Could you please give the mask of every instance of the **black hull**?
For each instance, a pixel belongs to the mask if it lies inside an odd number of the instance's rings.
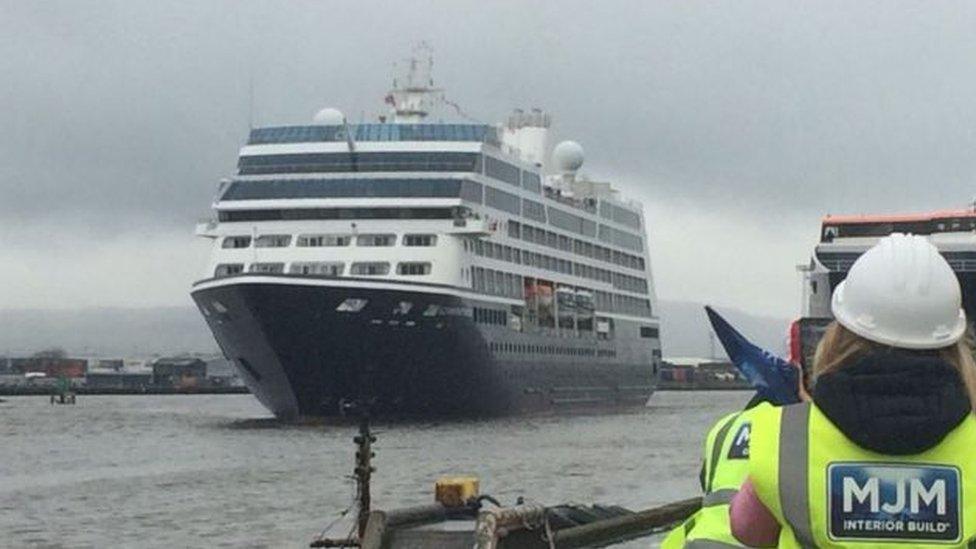
[[[476,324],[470,310],[479,303],[444,292],[391,287],[344,286],[248,281],[245,277],[192,292],[224,354],[234,362],[250,390],[264,406],[281,418],[338,415],[341,401],[363,397],[375,398],[380,413],[389,418],[442,416],[459,417],[569,411],[617,411],[643,407],[653,391],[656,375],[649,340],[634,339],[602,341],[517,332],[507,327]],[[365,299],[369,302],[360,312],[338,312],[337,307],[349,298]]]

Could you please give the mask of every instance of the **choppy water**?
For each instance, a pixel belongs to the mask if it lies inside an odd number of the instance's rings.
[[[76,406],[51,406],[44,397],[10,398],[0,405],[0,547],[303,547],[352,500],[352,426],[283,426],[270,419],[266,411],[249,395],[226,396],[135,396],[81,397]],[[473,474],[481,478],[482,490],[510,505],[520,494],[535,502],[617,503],[636,510],[696,495],[701,439],[713,420],[745,403],[749,395],[741,392],[657,393],[644,412],[625,415],[514,419],[480,422],[379,425],[373,502],[382,508],[431,502],[434,478],[446,474]]]

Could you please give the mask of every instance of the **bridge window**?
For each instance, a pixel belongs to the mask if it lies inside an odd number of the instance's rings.
[[[469,141],[498,143],[497,129],[492,126],[469,124],[396,124],[370,123],[368,124],[353,124],[349,126],[356,142],[375,141]],[[309,142],[344,142],[346,138],[345,126],[310,125],[312,126],[301,126],[268,127],[252,129],[247,144]]]
[[[372,276],[380,276],[387,275],[390,270],[390,264],[385,262],[364,262],[360,263],[353,263],[351,267],[351,275]]]
[[[276,234],[274,235],[262,235],[257,237],[255,241],[255,247],[262,248],[276,248],[289,247],[291,240],[291,235],[284,235]]]
[[[353,154],[346,152],[338,153],[312,153],[257,155],[240,156],[238,166],[240,175],[285,173],[382,172],[402,172],[406,171],[427,172],[433,171],[444,172],[480,172],[480,161],[478,153],[461,152],[358,152]]]
[[[374,219],[453,219],[454,211],[450,208],[346,208],[302,208],[218,211],[218,219],[222,222],[241,222],[291,220],[332,220],[336,219],[349,220]]]
[[[437,238],[436,235],[430,234],[406,234],[403,239],[403,245],[409,247],[431,247],[436,245]]]
[[[396,241],[396,236],[392,234],[365,234],[357,236],[357,246],[368,247],[387,247],[394,246]]]
[[[349,245],[351,241],[351,235],[329,234],[309,234],[298,236],[296,243],[297,247],[344,247]]]
[[[220,201],[233,201],[320,198],[348,198],[417,197],[450,198],[460,197],[471,201],[480,202],[480,189],[476,187],[478,183],[462,181],[457,179],[402,178],[334,178],[332,179],[286,179],[234,181],[220,197]]]
[[[222,244],[222,248],[227,249],[237,249],[250,247],[251,241],[251,236],[228,236],[223,239]]]
[[[244,265],[239,263],[235,263],[231,264],[219,264],[215,269],[214,277],[222,277],[235,275],[243,273]]]
[[[427,262],[402,262],[397,265],[397,274],[410,276],[427,275],[431,273],[431,263]]]

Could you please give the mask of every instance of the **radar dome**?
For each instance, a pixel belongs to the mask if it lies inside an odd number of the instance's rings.
[[[315,124],[324,125],[342,125],[344,122],[344,116],[342,112],[334,108],[323,108],[314,115],[313,120]]]
[[[582,166],[584,159],[584,154],[582,146],[578,143],[574,141],[562,141],[553,149],[552,158],[557,170],[561,172],[575,172]]]

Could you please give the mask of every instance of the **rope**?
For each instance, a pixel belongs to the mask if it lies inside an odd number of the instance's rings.
[[[358,507],[358,499],[359,495],[358,490],[358,486],[354,488],[350,504],[347,508],[339,513],[339,515],[320,532],[318,538],[321,539],[325,537],[328,532],[354,509]],[[347,475],[346,480],[354,480],[354,477],[348,476]]]

